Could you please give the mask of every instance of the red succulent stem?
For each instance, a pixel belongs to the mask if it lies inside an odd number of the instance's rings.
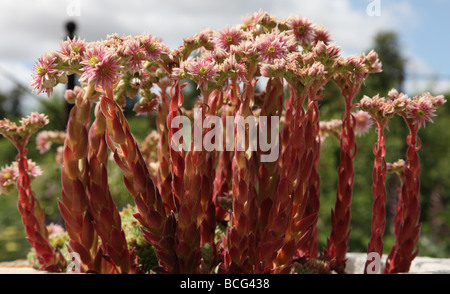
[[[172,194],[172,178],[170,160],[170,142],[168,138],[169,134],[169,129],[167,125],[167,118],[169,111],[169,100],[167,96],[165,87],[161,87],[160,95],[161,97],[161,102],[158,107],[157,114],[157,128],[160,138],[158,146],[158,158],[159,166],[157,174],[157,184],[166,209],[166,213],[169,213],[174,210],[177,205],[174,200],[176,200]]]
[[[287,143],[283,153],[283,162],[280,182],[277,193],[274,209],[271,210],[270,217],[272,224],[277,226],[279,232],[283,237],[283,244],[274,261],[275,268],[274,273],[288,273],[296,252],[309,238],[314,220],[318,217],[315,214],[305,215],[305,209],[308,202],[308,182],[313,164],[313,151],[311,146],[316,139],[311,130],[311,124],[308,124],[308,115],[312,114],[309,108],[307,113],[303,108],[303,103],[306,98],[307,93],[303,91],[295,94],[295,100],[291,102],[294,109],[292,119],[288,122],[292,136]],[[303,142],[294,138],[304,138]],[[283,225],[283,216],[285,220]]]
[[[233,175],[232,188],[233,195],[232,212],[230,216],[230,227],[227,232],[224,242],[224,268],[227,273],[250,273],[254,270],[252,266],[254,264],[256,243],[256,192],[254,187],[256,171],[253,160],[246,158],[246,151],[239,151],[237,147],[239,139],[237,135],[237,129],[236,125],[234,129],[235,137],[235,148],[232,166]],[[249,106],[254,94],[254,86],[251,84],[247,84],[244,89],[239,107],[236,114],[244,119],[253,114]],[[245,130],[245,142],[249,142],[249,133]]]
[[[202,213],[201,198],[202,200],[202,178],[199,172],[197,165],[205,164],[205,158],[202,154],[202,150],[199,151],[193,150],[194,142],[192,140],[190,150],[186,152],[183,150],[176,150],[172,145],[170,151],[172,167],[172,191],[177,205],[178,219],[178,225],[176,229],[176,253],[178,257],[179,269],[180,273],[199,273],[201,261],[200,240],[200,221],[199,217]],[[183,102],[183,96],[180,85],[177,81],[173,87],[172,101],[169,107],[169,115],[167,119],[167,125],[169,129],[169,142],[172,143],[173,134],[178,131],[182,130],[178,127],[172,127],[172,120],[181,113],[180,108]],[[195,125],[191,131],[194,133]],[[202,110],[202,121],[204,114]],[[198,126],[202,131],[202,126]]]
[[[310,94],[310,100],[308,104],[308,112],[306,126],[306,132],[311,138],[305,141],[309,143],[306,148],[310,149],[312,152],[313,162],[311,166],[311,170],[308,178],[306,191],[307,195],[306,199],[307,203],[302,218],[304,219],[311,218],[311,233],[303,244],[299,245],[298,254],[301,256],[313,259],[317,258],[318,250],[318,242],[317,221],[320,208],[320,177],[318,171],[320,156],[320,148],[319,123],[319,114],[318,103],[315,99],[315,94]]]
[[[385,157],[386,155],[386,151],[384,131],[387,123],[386,121],[377,121],[377,125],[376,128],[378,136],[378,141],[374,144],[373,151],[375,155],[374,166],[372,177],[373,182],[372,191],[374,201],[373,205],[372,214],[371,232],[372,232],[367,251],[368,254],[373,252],[377,253],[381,256],[383,253],[383,242],[382,238],[385,230],[386,208],[385,209],[387,193],[385,185],[387,169]],[[366,261],[364,273],[367,273],[367,267],[370,262]]]
[[[48,233],[45,224],[45,215],[43,210],[33,192],[30,185],[31,180],[28,172],[28,162],[26,156],[27,150],[22,143],[22,146],[17,146],[18,150],[18,154],[16,158],[18,165],[19,176],[17,182],[18,196],[18,208],[22,217],[22,221],[24,225],[28,240],[33,248],[35,249],[38,261],[42,264],[41,269],[54,272],[61,272],[65,266],[65,261],[61,254],[54,249],[50,244],[48,240]]]
[[[284,238],[284,234],[287,228],[287,221],[291,206],[289,200],[286,178],[281,175],[283,170],[280,164],[281,158],[281,140],[279,131],[275,134],[278,138],[272,136],[272,117],[275,116],[280,117],[282,113],[284,97],[284,92],[283,81],[278,78],[268,80],[265,93],[263,93],[264,103],[261,109],[261,116],[266,116],[267,122],[266,133],[267,131],[266,140],[272,144],[270,151],[265,151],[258,149],[258,160],[255,165],[258,169],[258,189],[256,197],[257,219],[257,230],[256,232],[258,243],[255,254],[255,265],[259,266],[254,270],[258,273],[264,273],[273,268],[273,261],[277,256],[277,252],[283,244]],[[274,151],[272,148],[277,141],[278,157],[275,161],[269,162],[262,162],[262,156]],[[259,125],[260,131],[262,126],[260,119]],[[284,181],[280,184],[280,178]],[[273,207],[278,206],[279,210]],[[261,136],[262,132],[257,135]]]
[[[320,206],[320,176],[318,172],[320,157],[320,148],[321,144],[319,132],[320,130],[320,117],[318,101],[324,96],[322,95],[318,95],[319,90],[329,79],[328,77],[325,81],[316,81],[308,90],[308,94],[309,98],[308,103],[308,108],[306,122],[306,134],[309,134],[310,139],[305,141],[309,144],[305,147],[311,150],[313,155],[313,162],[307,183],[307,201],[303,217],[305,219],[311,218],[311,233],[305,241],[304,243],[299,245],[297,252],[297,255],[312,259],[317,258],[318,252],[318,238],[317,223]]]
[[[413,260],[417,255],[419,250],[416,246],[418,243],[420,232],[420,225],[419,221],[420,213],[420,163],[418,153],[420,146],[420,140],[417,136],[419,125],[411,123],[408,118],[404,117],[410,131],[407,140],[408,147],[406,155],[406,160],[404,168],[404,179],[401,190],[401,200],[399,203],[396,219],[399,222],[396,226],[396,240],[388,256],[384,272],[389,274],[394,273],[408,272]]]
[[[346,260],[345,256],[348,249],[348,245],[350,234],[351,204],[353,191],[354,177],[354,168],[353,161],[357,153],[357,148],[354,131],[355,120],[351,112],[353,106],[352,101],[353,97],[359,91],[359,87],[353,86],[345,86],[341,91],[345,100],[345,111],[342,118],[343,122],[340,143],[340,164],[338,170],[338,182],[336,200],[335,206],[331,213],[331,231],[330,236],[327,242],[327,247],[326,254],[330,261],[330,267],[339,272],[344,272]]]
[[[90,85],[83,96],[81,92],[77,95],[76,102],[69,115],[67,130],[67,136],[64,143],[64,158],[63,167],[61,175],[62,185],[62,198],[58,202],[60,211],[62,216],[65,221],[66,229],[70,237],[69,246],[70,251],[80,254],[81,262],[81,271],[85,271],[89,270],[100,271],[100,269],[94,262],[97,252],[98,247],[97,234],[93,226],[92,217],[89,210],[88,203],[87,189],[88,185],[88,164],[87,160],[88,140],[88,128],[91,105],[89,99],[95,89]]]
[[[106,120],[103,114],[99,109],[99,103],[95,110],[95,120],[92,125],[89,132],[89,143],[88,158],[89,174],[88,191],[90,212],[93,218],[93,224],[102,241],[103,250],[119,268],[121,273],[132,273],[136,272],[136,267],[133,260],[133,256],[128,249],[124,231],[122,230],[120,214],[111,196],[108,181],[107,169],[108,155],[108,146],[106,140]]]
[[[234,152],[226,150],[227,141],[227,137],[223,136],[223,143],[224,149],[219,155],[219,160],[215,175],[213,191],[213,200],[215,207],[215,212],[216,220],[223,222],[227,220],[229,208],[227,206],[231,208],[232,184],[232,163]],[[226,125],[226,117],[232,115],[233,111],[233,107],[230,105],[224,105],[222,109],[222,117],[221,117],[223,125]]]
[[[137,142],[131,133],[130,128],[121,108],[110,96],[102,96],[100,99],[100,106],[107,123],[107,133],[106,140],[109,147],[114,154],[115,161],[124,173],[123,179],[127,189],[134,199],[139,212],[135,216],[143,227],[144,237],[154,248],[160,263],[164,270],[171,273],[178,273],[178,261],[175,249],[175,235],[177,223],[173,212],[167,215],[161,197],[152,180],[145,161],[140,150]]]

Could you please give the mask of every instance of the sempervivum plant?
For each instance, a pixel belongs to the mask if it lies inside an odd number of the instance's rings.
[[[51,96],[54,87],[72,73],[79,76],[80,86],[65,93],[66,100],[73,105],[65,133],[42,133],[39,138],[39,146],[44,151],[53,143],[64,141],[62,148],[62,191],[59,206],[69,238],[66,245],[69,251],[80,254],[82,271],[106,273],[160,272],[165,273],[249,273],[344,272],[350,234],[351,207],[355,174],[353,164],[357,151],[355,135],[366,133],[374,122],[379,136],[374,148],[375,158],[372,189],[374,198],[372,235],[368,251],[381,252],[384,228],[385,178],[386,173],[384,131],[392,115],[401,115],[410,128],[401,203],[398,210],[397,241],[388,259],[387,272],[408,271],[418,236],[419,165],[417,132],[445,100],[428,94],[411,99],[392,91],[387,99],[365,98],[358,104],[355,98],[367,76],[381,71],[381,63],[374,51],[356,56],[344,57],[325,29],[300,16],[279,20],[267,13],[260,11],[243,19],[242,23],[218,31],[204,30],[186,39],[177,49],[171,50],[159,39],[148,34],[133,36],[110,35],[104,41],[88,43],[78,38],[62,42],[60,50],[46,53],[36,62],[32,87]],[[318,172],[322,142],[330,134],[339,140],[340,156],[336,202],[331,214],[331,232],[324,252],[319,252],[317,225],[320,207],[320,176]],[[123,112],[127,98],[141,97],[133,107],[138,116],[156,112],[156,128],[142,144],[137,141]],[[320,109],[324,86],[335,82],[343,97],[345,107],[340,120],[321,122]],[[135,205],[120,214],[108,185],[107,167],[111,163],[123,172],[123,182]],[[32,228],[42,235],[35,247],[49,270],[56,270],[57,254],[45,241],[45,231],[37,225]],[[183,108],[185,79],[196,83],[199,94],[193,112]],[[138,229],[142,234],[130,241],[130,232]],[[264,81],[265,90],[258,94],[254,90]],[[23,175],[20,188],[29,183]],[[153,251],[158,265],[151,265]]]

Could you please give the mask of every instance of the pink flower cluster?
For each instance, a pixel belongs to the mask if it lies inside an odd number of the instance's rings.
[[[18,125],[6,118],[0,121],[0,133],[12,141],[16,146],[22,144],[26,143],[30,135],[49,123],[48,116],[34,112],[28,116],[21,119]]]
[[[429,92],[422,95],[411,98],[405,94],[399,93],[396,89],[392,89],[387,95],[386,98],[377,95],[371,98],[364,96],[359,103],[360,108],[368,112],[378,121],[390,120],[395,114],[402,116],[413,124],[419,127],[425,127],[426,122],[433,122],[432,117],[435,116],[435,112],[437,108],[445,103],[446,101],[442,95],[436,96],[432,96]]]
[[[0,171],[0,195],[8,193],[15,187],[17,179],[18,179],[19,175],[18,163],[15,161],[8,165],[2,167]],[[31,179],[41,175],[42,171],[40,167],[35,164],[31,159],[28,159],[28,167],[27,172]]]
[[[37,148],[40,152],[42,154],[46,152],[51,148],[52,144],[56,144],[60,145],[63,144],[66,137],[66,133],[62,131],[42,131],[37,134],[36,141],[36,146]]]

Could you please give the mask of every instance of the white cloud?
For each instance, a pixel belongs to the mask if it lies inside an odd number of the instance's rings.
[[[89,41],[104,39],[109,34],[114,33],[132,35],[146,32],[161,38],[173,49],[182,43],[182,37],[189,37],[203,28],[222,29],[225,25],[240,23],[242,18],[261,9],[274,15],[279,19],[287,17],[291,14],[300,14],[317,23],[323,24],[332,34],[333,38],[342,49],[345,55],[357,54],[370,48],[374,34],[379,31],[397,28],[413,27],[421,23],[409,1],[381,1],[381,16],[367,16],[365,3],[370,4],[369,0],[357,5],[349,0],[319,0],[311,1],[289,0],[262,0],[258,1],[240,0],[213,1],[207,0],[151,0],[147,1],[137,0],[128,0],[124,1],[112,0],[37,0],[33,1],[19,0],[1,0],[0,5],[0,33],[2,40],[0,47],[0,66],[8,68],[23,84],[28,85],[34,61],[47,50],[58,49],[58,44],[65,34],[64,23],[71,18],[78,23],[77,34]],[[7,83],[0,79],[2,92]]]

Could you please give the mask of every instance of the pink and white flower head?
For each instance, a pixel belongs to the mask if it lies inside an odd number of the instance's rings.
[[[252,30],[256,28],[256,27],[261,21],[264,17],[268,16],[268,13],[261,10],[257,11],[259,12],[254,13],[251,15],[249,15],[242,19],[242,21],[244,28]]]
[[[286,70],[286,63],[287,65],[286,59],[277,59],[270,63],[265,63],[261,64],[260,71],[261,75],[265,77],[273,77],[280,76],[284,75],[284,74]]]
[[[126,65],[128,69],[128,70],[131,74],[140,73],[143,69],[143,64],[146,59],[147,55],[146,51],[141,47],[141,42],[137,39],[133,38],[126,41],[125,44],[124,54],[126,59]]]
[[[270,33],[258,36],[256,39],[256,46],[263,62],[271,62],[277,59],[283,58],[291,50],[295,47],[295,43],[294,43],[292,38],[283,32],[279,33],[275,31],[275,32]]]
[[[47,228],[48,234],[49,237],[56,236],[56,235],[64,233],[64,231],[63,227],[57,224],[51,223],[45,228]]]
[[[364,54],[361,56],[364,61],[365,65],[369,72],[370,73],[378,73],[382,72],[382,64],[378,57],[378,54],[373,50],[372,50],[366,55]]]
[[[62,42],[60,46],[61,48],[58,52],[63,61],[68,63],[69,65],[73,65],[82,61],[82,59],[86,50],[86,43],[84,40],[80,40],[80,38],[76,38],[70,39],[68,36],[67,40]]]
[[[53,89],[58,83],[58,78],[60,75],[57,68],[56,69],[57,64],[58,56],[55,52],[48,52],[41,56],[40,56],[34,66],[34,71],[33,76],[32,74],[33,79],[31,83],[31,87],[39,94],[42,92],[46,93],[49,97],[53,94]]]
[[[139,37],[139,38],[141,46],[145,51],[147,56],[145,57],[148,59],[154,61],[156,61],[160,59],[161,55],[165,55],[169,54],[169,47],[162,43],[161,40],[148,34],[145,34]]]
[[[355,119],[355,134],[360,136],[366,134],[369,130],[373,124],[373,122],[372,118],[369,113],[368,113],[364,111],[360,110],[355,113],[353,113],[353,115]]]
[[[96,87],[100,86],[104,89],[112,89],[113,85],[118,81],[120,73],[121,66],[119,61],[114,54],[101,44],[98,44],[86,52],[84,60],[81,63],[83,64],[81,80],[91,83],[95,84]]]
[[[325,45],[328,45],[332,40],[330,35],[327,29],[326,29],[321,25],[316,25],[318,26],[314,26],[314,36],[312,42],[313,46],[314,45],[321,41],[325,43]]]
[[[187,73],[192,76],[197,83],[198,84],[197,88],[208,89],[208,82],[215,82],[215,78],[217,75],[217,70],[215,62],[211,60],[207,60],[202,58],[197,58],[197,60],[191,59],[187,59],[188,63],[184,62],[184,67]]]
[[[62,131],[48,131],[44,130],[37,134],[36,139],[36,146],[37,148],[40,152],[42,154],[48,151],[51,147],[53,143],[58,144],[63,144],[66,137],[66,133]]]
[[[358,84],[362,83],[365,79],[369,72],[369,71],[364,62],[365,60],[363,55],[359,56],[351,55],[346,59],[346,63],[350,68],[350,80],[355,83]]]
[[[227,25],[224,31],[220,31],[216,33],[215,34],[214,40],[216,44],[216,47],[222,48],[228,51],[229,51],[232,45],[235,46],[239,45],[243,38],[241,30],[236,27],[232,27],[231,30]]]
[[[19,169],[18,164],[15,160],[11,165],[8,165],[1,168],[0,173],[0,195],[6,193],[10,192],[14,187],[19,176]],[[42,171],[40,167],[35,164],[31,159],[28,159],[26,165],[27,173],[32,179],[38,176],[42,175]]]
[[[315,31],[312,24],[308,19],[303,17],[299,15],[292,15],[285,21],[290,30],[287,32],[295,36],[296,41],[301,45],[305,45],[310,44],[314,37]]]
[[[229,57],[225,59],[223,63],[220,66],[220,71],[229,75],[231,75],[238,78],[238,80],[243,82],[246,83],[248,82],[247,77],[247,70],[244,64],[240,63],[237,62],[235,57],[234,55],[230,55]]]
[[[406,114],[407,118],[411,120],[414,125],[418,125],[418,127],[425,127],[426,121],[433,122],[431,117],[436,116],[435,111],[436,110],[429,96],[425,95],[418,98],[414,97],[406,107]]]
[[[0,195],[5,194],[9,192],[14,188],[15,184],[16,181],[18,177],[18,174],[17,163],[16,166],[12,165],[8,165],[1,168],[0,173]]]

